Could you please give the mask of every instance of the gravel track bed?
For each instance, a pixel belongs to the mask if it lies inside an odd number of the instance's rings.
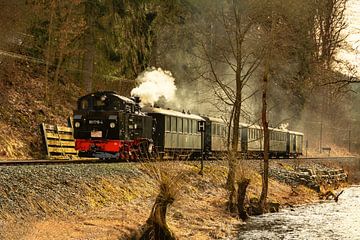
[[[0,220],[13,219],[21,219],[31,216],[37,218],[42,218],[48,215],[60,215],[80,212],[96,206],[106,204],[108,198],[123,200],[123,198],[131,198],[136,197],[136,192],[126,187],[126,183],[135,179],[143,173],[136,167],[129,164],[95,164],[87,165],[50,165],[36,166],[4,167],[0,168]],[[128,194],[118,194],[126,192],[127,190]]]

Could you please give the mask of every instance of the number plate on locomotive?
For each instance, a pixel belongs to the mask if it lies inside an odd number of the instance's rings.
[[[101,138],[102,136],[102,131],[92,131],[91,133],[91,137]]]

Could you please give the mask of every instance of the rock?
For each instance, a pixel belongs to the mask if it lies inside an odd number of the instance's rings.
[[[269,202],[268,204],[268,208],[270,213],[279,212],[280,204],[281,203],[273,202]]]

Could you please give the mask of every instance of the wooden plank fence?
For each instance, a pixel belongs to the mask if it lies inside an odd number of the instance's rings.
[[[78,159],[78,153],[75,149],[75,142],[73,136],[73,128],[67,127],[42,123],[41,128],[44,138],[44,142],[46,146],[47,157],[50,159]]]

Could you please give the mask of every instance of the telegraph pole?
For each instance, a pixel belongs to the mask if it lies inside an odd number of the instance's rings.
[[[198,132],[202,133],[201,134],[201,167],[199,173],[199,175],[203,175],[204,162],[205,146],[204,141],[205,127],[205,123],[207,122],[203,121],[198,121]]]
[[[351,151],[351,121],[350,121],[348,133],[348,150],[350,154]]]

